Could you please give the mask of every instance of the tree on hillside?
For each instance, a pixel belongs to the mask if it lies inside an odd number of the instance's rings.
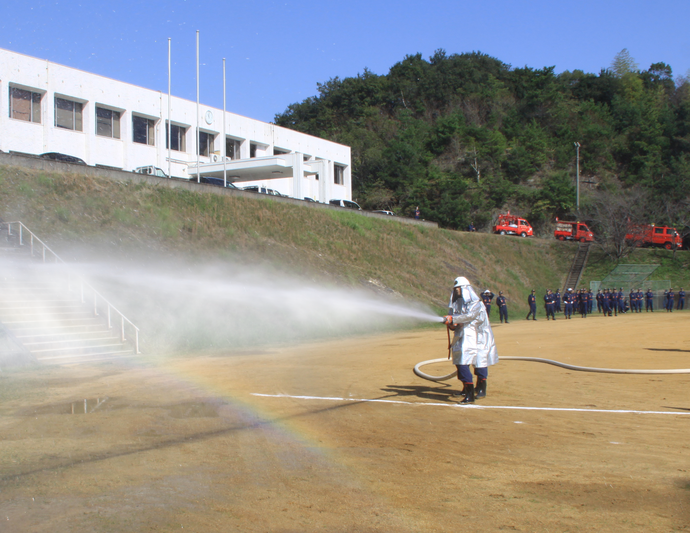
[[[490,221],[491,213],[509,208],[531,214],[537,223],[570,211],[572,194],[568,179],[574,172],[573,141],[581,142],[581,171],[595,182],[649,191],[651,200],[680,202],[690,196],[690,82],[681,76],[674,80],[671,67],[661,61],[641,72],[626,48],[615,56],[611,67],[596,74],[576,70],[555,75],[555,68],[514,68],[481,52],[450,54],[440,49],[427,59],[420,54],[409,55],[391,67],[387,75],[376,75],[367,70],[353,78],[334,78],[318,86],[318,95],[289,106],[285,113],[276,116],[275,123],[351,146],[353,193],[364,208],[389,208],[402,214],[411,214],[417,205],[423,206],[424,217],[450,228],[462,228],[470,216],[477,226]]]
[[[587,199],[587,204],[582,208],[587,220],[591,221],[592,229],[595,235],[595,241],[609,257],[618,261],[632,252],[639,243],[626,239],[629,226],[643,224],[649,220],[649,210],[650,202],[649,193],[641,188],[634,188],[614,192],[605,190],[594,191]]]
[[[611,67],[612,72],[619,78],[621,78],[626,74],[636,72],[638,69],[638,65],[630,54],[627,48],[624,48],[615,56],[612,62]]]

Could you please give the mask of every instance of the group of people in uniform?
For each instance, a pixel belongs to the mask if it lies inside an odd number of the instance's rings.
[[[642,288],[631,289],[628,295],[624,293],[622,287],[618,290],[612,288],[598,289],[596,296],[591,289],[584,289],[574,290],[570,287],[565,293],[561,294],[559,288],[554,292],[549,288],[543,298],[547,320],[556,318],[556,313],[563,313],[565,319],[572,319],[573,314],[578,314],[583,318],[592,313],[596,302],[597,311],[605,316],[616,316],[620,313],[641,313],[644,305],[647,312],[653,312],[655,294],[650,287],[645,293]],[[677,294],[678,298],[676,304],[676,294],[672,288],[664,292],[663,307],[667,312],[684,309],[685,292],[681,286]],[[499,312],[499,319],[501,323],[508,323],[507,299],[500,290],[496,302]],[[495,293],[486,288],[481,294],[481,299],[489,317]],[[527,300],[530,309],[526,319],[536,320],[537,306],[537,298],[533,289]]]
[[[508,321],[507,298],[503,295],[503,291],[499,291],[499,295],[496,299],[496,304],[499,311],[499,318],[501,323],[505,322],[507,325]],[[487,315],[490,315],[492,303],[495,294],[488,289],[486,289],[481,295],[481,299],[486,309]]]
[[[544,296],[544,302],[547,319],[556,319],[555,314],[563,312],[566,319],[571,319],[574,312],[578,313],[584,318],[593,312],[594,303],[596,302],[597,311],[605,316],[616,316],[620,313],[634,312],[641,313],[644,304],[647,312],[653,312],[655,295],[651,288],[644,292],[642,288],[632,289],[626,296],[621,287],[618,291],[612,288],[599,289],[595,296],[591,289],[582,289],[575,291],[570,287],[562,296],[558,288],[554,293],[550,288]],[[672,288],[664,292],[663,307],[667,312],[672,312],[675,304],[677,310],[684,309],[685,292],[682,287],[678,293],[678,303],[675,303],[675,294]],[[526,318],[536,320],[536,302],[535,289],[528,297],[528,303],[530,310]]]

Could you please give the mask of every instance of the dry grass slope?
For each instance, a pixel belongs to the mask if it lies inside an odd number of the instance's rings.
[[[100,256],[184,256],[199,261],[215,259],[251,264],[260,263],[322,282],[365,286],[399,294],[444,310],[451,279],[464,274],[480,288],[504,291],[514,309],[523,311],[528,290],[559,286],[569,266],[574,249],[571,245],[536,239],[522,239],[426,228],[334,210],[309,209],[260,198],[221,196],[70,174],[49,173],[12,167],[0,167],[0,216],[5,220],[21,220],[64,257],[77,260],[88,256],[84,249]]]

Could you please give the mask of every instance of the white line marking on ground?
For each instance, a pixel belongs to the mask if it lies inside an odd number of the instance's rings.
[[[427,406],[433,406],[474,409],[521,410],[573,412],[611,413],[626,414],[646,414],[669,415],[690,416],[690,412],[643,411],[635,410],[617,410],[569,408],[533,407],[523,406],[492,406],[473,404],[457,404],[426,402],[409,402],[398,400],[327,397],[296,395],[251,393],[255,396],[273,398],[285,398],[309,400],[350,402],[362,402],[395,404]]]

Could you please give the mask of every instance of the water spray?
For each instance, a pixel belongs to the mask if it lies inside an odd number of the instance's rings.
[[[390,330],[417,323],[437,323],[443,321],[429,307],[394,296],[374,292],[362,288],[340,287],[292,277],[269,267],[218,262],[212,265],[152,265],[136,268],[129,265],[116,267],[94,264],[81,266],[107,294],[116,293],[115,304],[131,310],[131,314],[145,333],[145,352],[181,351],[211,348],[224,349],[277,343],[281,344]]]

